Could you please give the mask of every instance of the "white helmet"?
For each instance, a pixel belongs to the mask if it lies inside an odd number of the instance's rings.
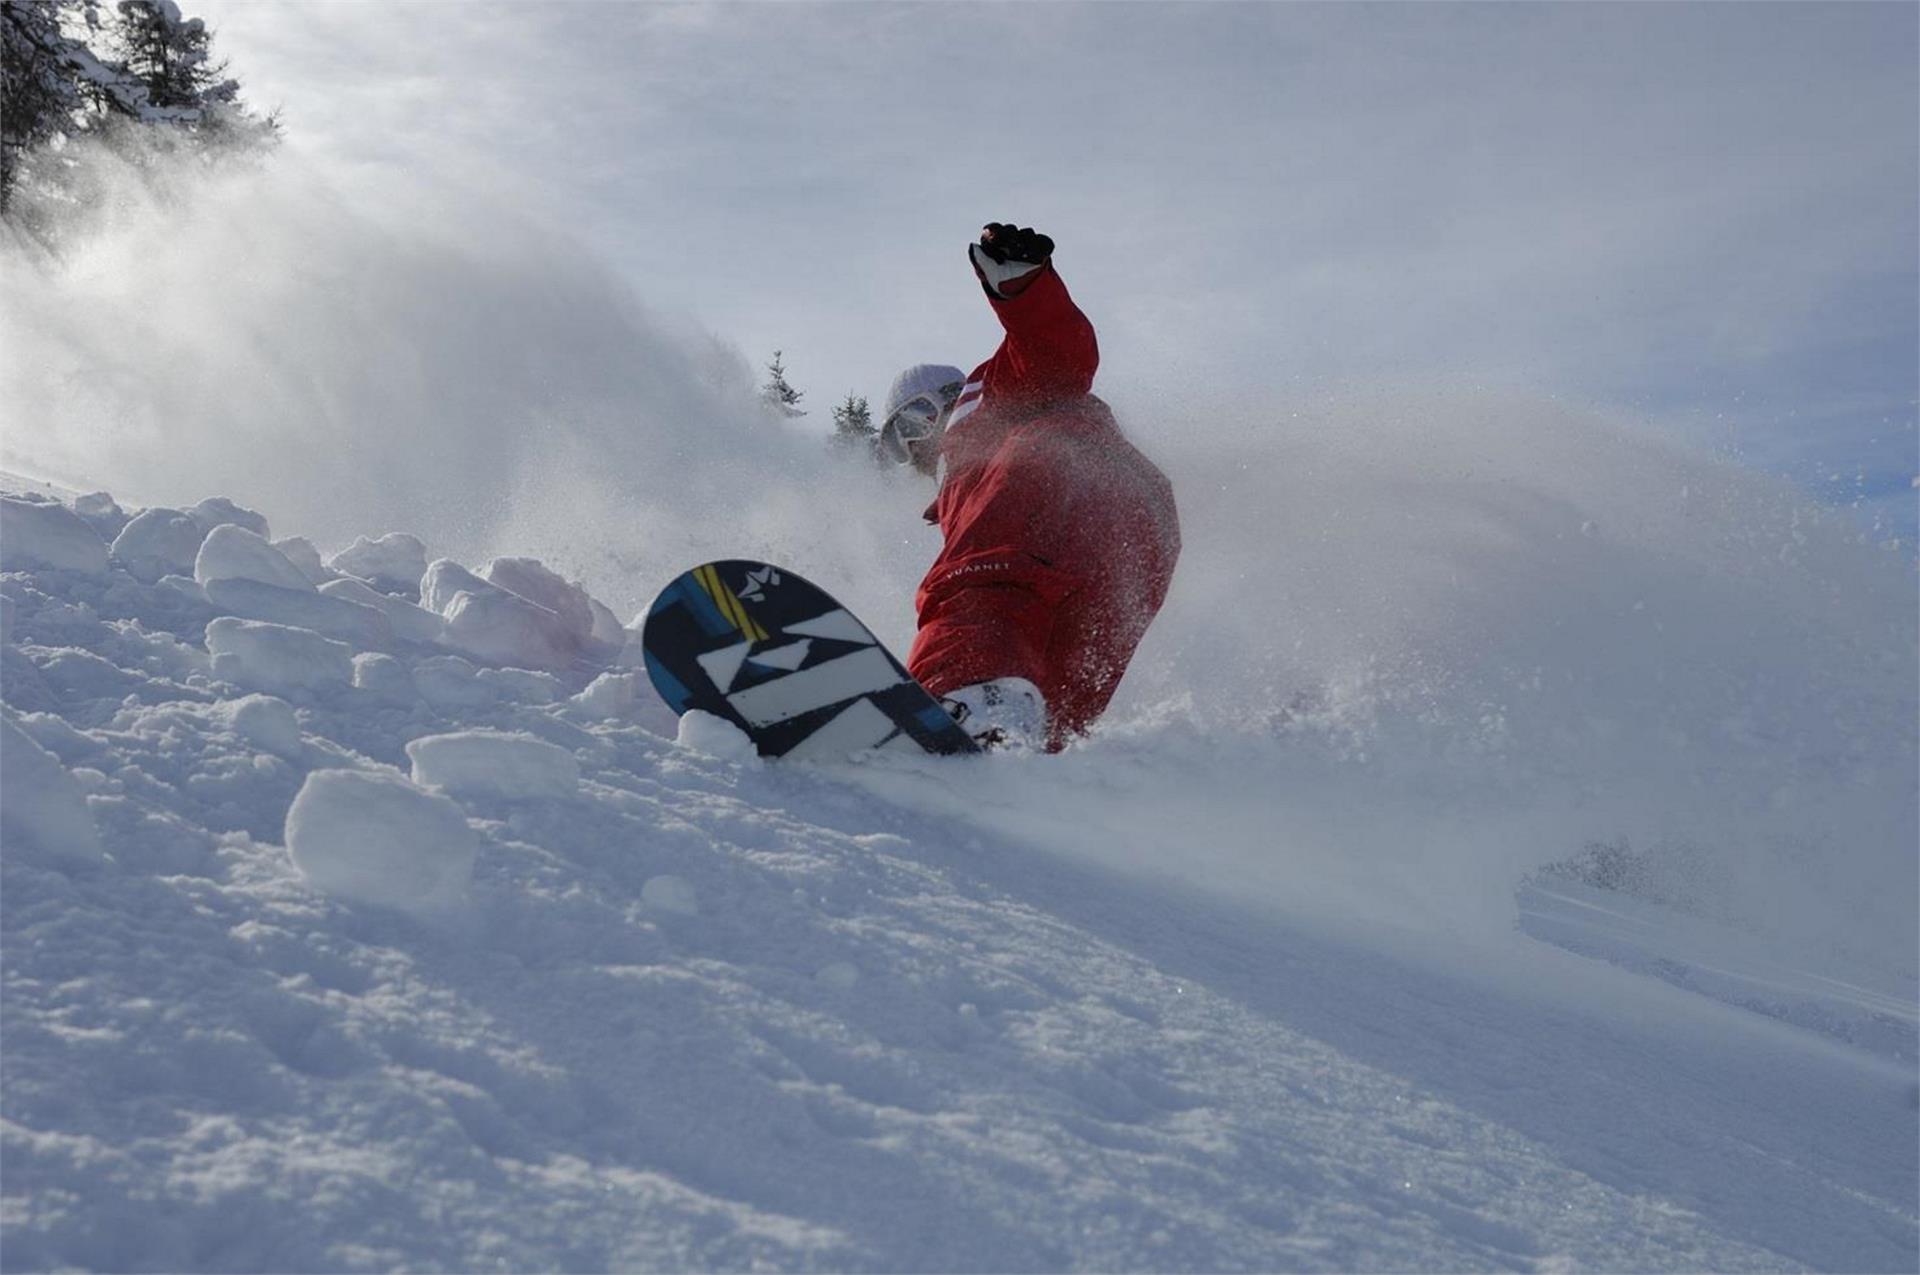
[[[911,462],[906,444],[928,438],[937,432],[939,419],[957,398],[965,382],[965,374],[956,366],[920,363],[906,369],[895,378],[884,400],[880,444],[883,453],[901,465]]]

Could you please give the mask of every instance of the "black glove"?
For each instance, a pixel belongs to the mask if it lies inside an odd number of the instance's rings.
[[[992,223],[985,226],[978,242],[970,247],[970,256],[976,272],[991,295],[1001,298],[1008,294],[1001,290],[1005,284],[1030,274],[1046,265],[1055,247],[1051,238],[1030,228],[1020,228],[1011,224]]]

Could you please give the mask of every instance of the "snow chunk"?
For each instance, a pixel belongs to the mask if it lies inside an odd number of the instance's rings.
[[[414,682],[423,698],[436,708],[445,710],[489,705],[498,701],[500,690],[478,680],[476,665],[458,656],[447,655],[428,658],[417,663],[413,671]]]
[[[303,590],[293,590],[245,578],[208,581],[203,590],[208,601],[223,612],[241,617],[312,630],[346,642],[357,649],[383,649],[393,644],[393,627],[381,610],[313,591],[310,585]]]
[[[642,899],[646,905],[658,911],[687,916],[698,915],[699,910],[696,893],[692,884],[680,877],[671,875],[660,875],[649,878],[642,886]]]
[[[646,658],[641,633],[633,629],[625,629],[626,641],[609,662],[613,668],[638,670],[646,668]]]
[[[576,636],[582,644],[593,633],[595,618],[591,600],[582,585],[568,582],[535,558],[495,558],[489,562],[484,574],[487,581],[555,613],[559,617],[568,633]]]
[[[336,575],[325,566],[318,551],[309,540],[303,537],[290,537],[270,542],[272,546],[290,561],[312,584],[319,586],[336,579]]]
[[[224,680],[273,691],[345,687],[352,679],[352,648],[307,629],[221,617],[209,623],[205,634],[214,674]]]
[[[61,766],[79,766],[84,759],[100,756],[100,741],[80,730],[75,730],[67,720],[49,712],[23,712],[10,720],[44,749],[59,759]]]
[[[235,524],[220,524],[211,529],[199,549],[194,565],[194,577],[204,588],[214,581],[250,580],[297,592],[314,593],[314,584],[285,556],[261,536]]]
[[[236,700],[222,701],[215,706],[215,714],[226,722],[237,735],[262,751],[290,759],[297,759],[304,753],[301,730],[292,706],[282,699],[262,694],[250,694]]]
[[[73,502],[74,512],[93,527],[102,539],[110,542],[124,527],[130,519],[109,493],[95,492],[77,496]]]
[[[605,665],[620,655],[629,637],[612,610],[592,597],[579,582],[568,582],[534,558],[496,558],[489,563],[485,573],[488,582],[552,611],[564,625],[575,654]]]
[[[423,791],[398,776],[351,770],[322,770],[309,775],[292,803],[285,824],[285,841],[296,866],[315,887],[344,900],[394,906],[428,902],[458,889],[470,878],[478,843],[459,806],[447,797]]]
[[[410,703],[419,696],[413,677],[404,664],[391,656],[377,653],[363,653],[353,657],[353,684],[356,688],[388,702],[398,704]]]
[[[582,691],[572,697],[570,703],[591,714],[604,718],[622,717],[631,710],[638,696],[641,679],[640,674],[608,672],[599,676]]]
[[[164,508],[149,508],[129,521],[112,542],[112,558],[143,583],[152,584],[169,575],[189,576],[193,573],[198,552],[207,533],[199,523],[182,511]]]
[[[0,496],[0,570],[64,569],[99,575],[107,571],[107,544],[90,524],[63,504],[28,500],[10,496]]]
[[[390,533],[375,539],[361,537],[329,559],[327,565],[335,571],[360,578],[382,592],[403,594],[410,599],[419,598],[422,579],[427,569],[426,549],[419,539],[403,533]]]
[[[510,668],[481,668],[475,675],[477,681],[495,688],[502,699],[523,704],[540,705],[552,704],[564,697],[565,685],[551,674],[527,669]]]
[[[691,709],[680,717],[676,740],[679,746],[725,760],[742,760],[757,758],[757,750],[747,734],[730,721],[698,709]]]
[[[443,635],[445,624],[442,616],[414,604],[403,597],[379,591],[358,578],[341,578],[322,584],[319,591],[325,596],[376,609],[386,616],[394,635],[402,640],[424,644],[437,643]]]
[[[59,759],[28,735],[11,717],[0,716],[0,844],[9,856],[24,854],[42,862],[68,866],[99,862],[105,856],[82,790]]]
[[[447,626],[442,643],[490,663],[543,670],[565,670],[584,655],[602,660],[618,652],[594,644],[595,606],[582,589],[564,581],[533,559],[494,559],[487,570],[496,579],[482,579],[450,560],[440,559],[429,565],[421,582],[422,606],[446,616]]]
[[[617,654],[626,644],[629,634],[611,609],[589,595],[588,600],[592,615],[591,637],[594,642],[610,649]]]
[[[177,574],[166,574],[160,578],[155,586],[157,590],[176,595],[182,599],[197,605],[206,606],[209,602],[206,593],[191,577]]]
[[[479,593],[490,591],[493,587],[451,559],[437,559],[423,571],[419,586],[420,606],[444,616],[458,592]]]
[[[477,730],[429,736],[413,740],[406,745],[414,784],[464,795],[514,799],[571,796],[578,790],[579,764],[571,752],[528,734]]]
[[[557,614],[518,595],[488,586],[480,592],[456,591],[446,609],[445,644],[489,662],[527,668],[565,670],[580,651],[580,639]]]
[[[269,525],[264,516],[255,511],[243,507],[224,497],[212,497],[199,502],[186,512],[207,532],[223,525],[238,526],[252,532],[263,539],[270,539]]]

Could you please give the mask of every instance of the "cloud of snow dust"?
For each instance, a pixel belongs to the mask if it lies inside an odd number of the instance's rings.
[[[957,773],[931,801],[1115,867],[1169,872],[1284,907],[1494,933],[1510,929],[1517,878],[1596,839],[1626,840],[1701,864],[1713,907],[1738,924],[1912,968],[1915,945],[1915,584],[1912,568],[1773,480],[1657,442],[1562,403],[1472,390],[1368,390],[1236,411],[1184,397],[1170,370],[1165,401],[1115,404],[1176,480],[1186,539],[1178,581],[1099,739],[1063,759]],[[911,592],[938,541],[918,520],[926,488],[829,451],[820,431],[770,422],[754,401],[758,371],[723,341],[646,303],[566,235],[483,198],[385,174],[316,171],[285,155],[263,169],[184,181],[164,199],[131,193],[56,263],[9,244],[0,325],[0,463],[149,504],[229,495],[324,548],[398,529],[469,563],[497,553],[541,556],[631,615],[670,574],[706,556],[763,556],[790,563],[849,602],[897,647],[911,637]]]
[[[665,574],[700,556],[763,554],[793,560],[884,564],[919,539],[919,495],[828,452],[821,432],[771,422],[756,403],[757,372],[738,351],[685,318],[657,313],[566,234],[477,192],[378,170],[321,169],[287,152],[263,167],[213,174],[167,171],[163,183],[119,173],[109,209],[62,239],[57,259],[18,239],[7,247],[8,292],[0,316],[6,420],[0,463],[144,504],[187,504],[216,491],[266,512],[277,535],[302,534],[329,551],[360,535],[402,529],[424,537],[432,551],[470,561],[504,553],[537,555],[580,577],[627,614],[647,601]],[[855,582],[826,571],[821,584],[852,590]],[[912,622],[901,605],[892,632]]]
[[[1595,841],[1634,847],[1684,880],[1691,907],[1813,953],[1857,956],[1912,979],[1917,942],[1916,583],[1912,565],[1780,482],[1547,399],[1475,390],[1355,391],[1238,414],[1138,408],[1145,444],[1164,457],[1182,501],[1186,551],[1163,621],[1149,634],[1106,735],[1031,799],[1082,813],[1050,822],[1048,834],[1104,860],[1172,872],[1306,913],[1347,914],[1497,937],[1512,929],[1514,881]]]

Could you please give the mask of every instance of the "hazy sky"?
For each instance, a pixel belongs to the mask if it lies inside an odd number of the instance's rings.
[[[1014,218],[1055,235],[1060,268],[1100,331],[1105,361],[1098,389],[1175,429],[1183,402],[1287,400],[1339,384],[1522,384],[1707,441],[1842,500],[1859,490],[1911,535],[1920,317],[1920,10],[1909,4],[968,4],[276,3],[198,0],[255,104],[282,106],[290,145],[330,162],[391,166],[562,224],[612,262],[650,306],[689,313],[761,364],[778,346],[816,421],[848,390],[878,398],[897,367],[920,360],[976,363],[998,337],[961,254],[982,221]]]

